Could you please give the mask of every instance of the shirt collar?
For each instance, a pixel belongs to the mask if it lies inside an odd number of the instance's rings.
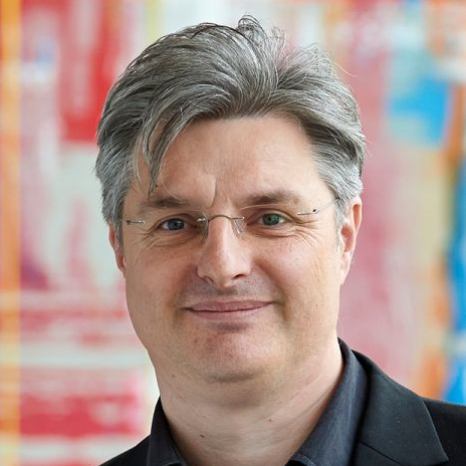
[[[149,451],[147,461],[147,466],[185,466],[185,463],[177,450],[169,429],[168,423],[164,413],[160,399],[159,400],[156,406],[151,429]]]

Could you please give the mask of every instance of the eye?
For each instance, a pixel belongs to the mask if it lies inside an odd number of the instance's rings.
[[[260,216],[259,221],[262,225],[269,226],[275,226],[283,223],[287,221],[287,219],[282,215],[278,213],[265,213]]]
[[[163,221],[158,227],[158,229],[166,230],[171,231],[176,231],[184,229],[186,226],[186,221],[180,218],[170,218],[170,219]]]

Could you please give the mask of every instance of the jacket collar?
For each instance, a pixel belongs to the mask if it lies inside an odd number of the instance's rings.
[[[366,408],[361,423],[361,430],[355,447],[354,460],[354,466],[431,466],[445,463],[448,459],[442,446],[430,415],[422,398],[398,384],[385,375],[373,362],[359,353],[355,353],[358,359],[363,366],[368,376],[368,395]]]

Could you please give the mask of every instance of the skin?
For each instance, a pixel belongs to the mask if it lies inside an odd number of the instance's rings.
[[[138,227],[124,225],[122,244],[116,240],[114,228],[110,225],[110,238],[118,265],[126,280],[128,307],[135,330],[148,352],[156,370],[163,407],[176,443],[190,465],[284,465],[312,430],[334,391],[342,371],[342,359],[336,333],[340,288],[348,274],[361,218],[361,201],[356,197],[349,206],[343,226],[336,232],[335,205],[331,205],[283,239],[268,239],[237,235],[230,220],[221,217],[211,220],[206,238],[175,247],[152,247],[143,240]],[[251,196],[279,190],[290,190],[296,199],[292,206],[298,211],[320,207],[333,199],[332,193],[318,175],[312,156],[312,144],[296,122],[281,116],[268,115],[264,117],[206,121],[193,124],[178,137],[167,152],[152,198],[174,195],[188,200],[211,215],[222,213],[235,217]],[[135,180],[124,204],[124,219],[138,219],[141,204],[147,199],[149,180],[148,170],[141,161],[139,179]]]

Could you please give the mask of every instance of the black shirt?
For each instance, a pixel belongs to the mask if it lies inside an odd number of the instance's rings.
[[[314,429],[304,443],[284,466],[292,466],[301,465],[308,466],[350,466],[353,449],[366,398],[367,379],[364,370],[345,342],[339,341],[345,364],[342,378],[322,416]],[[168,424],[159,400],[155,411],[151,431],[147,466],[187,466],[177,449],[169,431]]]

